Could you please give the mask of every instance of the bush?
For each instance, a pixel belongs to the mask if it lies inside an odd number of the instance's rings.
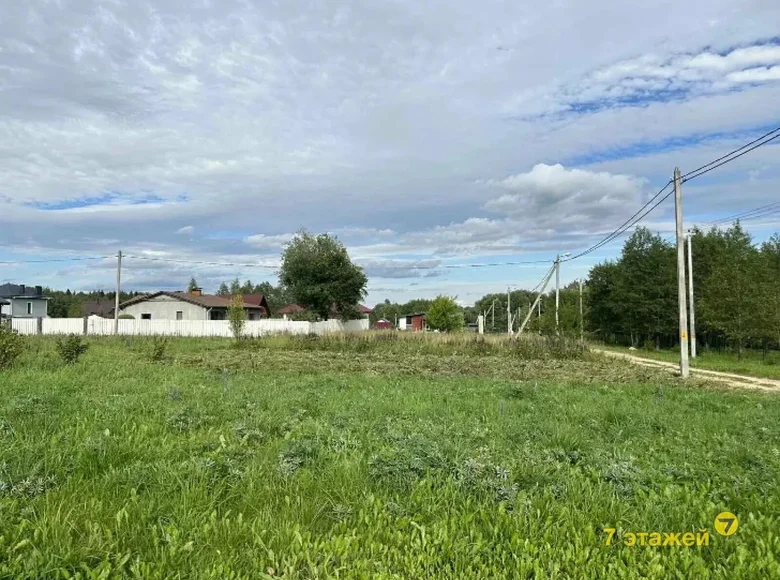
[[[246,321],[246,313],[243,304],[243,296],[240,294],[234,294],[231,298],[230,304],[228,308],[228,317],[231,331],[235,339],[238,340],[242,337]]]
[[[440,295],[433,300],[426,316],[426,323],[431,329],[449,332],[457,331],[462,329],[464,325],[464,316],[461,308],[454,299],[449,297]]]
[[[133,315],[129,314],[120,314],[118,317],[118,319],[123,320],[134,320],[135,318]]]
[[[8,325],[0,323],[0,370],[10,368],[21,354],[24,347],[24,339],[14,330]]]
[[[153,337],[151,344],[150,359],[154,362],[159,362],[164,360],[168,343],[167,339],[164,337]]]
[[[88,348],[88,344],[84,343],[79,335],[72,334],[65,337],[58,338],[56,344],[56,349],[59,355],[66,364],[75,364],[80,356],[86,352]]]

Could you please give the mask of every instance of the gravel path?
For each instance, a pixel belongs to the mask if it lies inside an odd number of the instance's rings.
[[[700,377],[710,379],[727,384],[732,387],[757,389],[767,391],[774,391],[780,393],[780,380],[762,378],[695,368],[691,367],[690,371],[692,375],[696,375]],[[605,355],[630,361],[634,363],[653,368],[664,369],[679,374],[679,364],[650,359],[631,354],[598,349],[593,349]]]

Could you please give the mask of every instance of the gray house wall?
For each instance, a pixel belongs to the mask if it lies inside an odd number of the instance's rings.
[[[121,309],[120,314],[126,314],[131,315],[136,319],[140,320],[142,314],[146,313],[151,314],[151,320],[176,320],[176,311],[182,311],[182,320],[208,320],[208,310],[204,307],[179,300],[173,298],[168,296],[162,295],[151,299],[132,304],[126,307]]]
[[[8,298],[7,301],[11,302],[10,309],[10,313],[12,317],[25,318],[30,318],[47,317],[48,300],[37,298]],[[30,314],[28,314],[27,309],[28,302],[32,304],[32,309]]]

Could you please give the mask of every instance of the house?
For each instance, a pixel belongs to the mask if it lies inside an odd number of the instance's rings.
[[[201,289],[197,288],[187,292],[176,292],[160,291],[155,293],[137,296],[120,304],[120,315],[132,315],[135,319],[148,320],[228,320],[228,309],[231,304],[231,297],[203,294]],[[243,307],[247,316],[247,320],[258,320],[265,316],[269,309],[264,297],[260,304],[250,304],[244,300]]]
[[[277,310],[277,314],[286,319],[290,316],[305,312],[305,308],[297,304],[289,304]],[[360,313],[360,319],[368,319],[373,310],[359,303],[357,306]],[[339,312],[335,304],[331,308],[331,317],[334,318],[338,317]]]
[[[375,323],[374,328],[378,330],[392,329],[394,324],[390,321],[386,319],[380,319]]]
[[[49,298],[43,296],[42,286],[27,286],[23,284],[18,285],[7,283],[0,286],[0,301],[4,303],[0,305],[0,313],[6,317],[21,318],[39,318],[48,317],[48,304]]]
[[[242,296],[245,303],[251,304],[259,306],[263,309],[263,317],[270,317],[271,315],[270,308],[266,298],[263,294],[246,294]]]
[[[82,309],[84,316],[96,316],[104,318],[113,318],[114,305],[114,300],[104,299],[106,300],[101,300],[85,301],[82,305]]]
[[[404,315],[398,317],[398,330],[411,330],[416,332],[423,331],[426,329],[425,319],[426,315],[425,313],[414,313],[410,314]]]

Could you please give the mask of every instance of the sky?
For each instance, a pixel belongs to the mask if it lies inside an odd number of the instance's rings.
[[[119,0],[6,1],[0,24],[0,261],[24,263],[0,264],[0,281],[84,290],[114,288],[117,250],[123,250],[123,288],[142,291],[183,289],[192,275],[207,292],[233,278],[274,281],[283,245],[300,229],[336,234],[369,277],[367,304],[448,294],[469,305],[486,293],[536,286],[557,254],[585,249],[619,226],[668,181],[675,166],[687,172],[780,125],[780,4],[775,0],[695,0],[630,3],[609,0],[544,2],[404,0],[387,1]],[[683,186],[685,228],[779,200],[780,139]],[[590,254],[562,265],[562,282],[586,276],[592,265],[619,255],[622,238]],[[665,236],[674,232],[674,207],[669,199],[642,223]],[[758,242],[780,228],[780,214],[744,223]]]

